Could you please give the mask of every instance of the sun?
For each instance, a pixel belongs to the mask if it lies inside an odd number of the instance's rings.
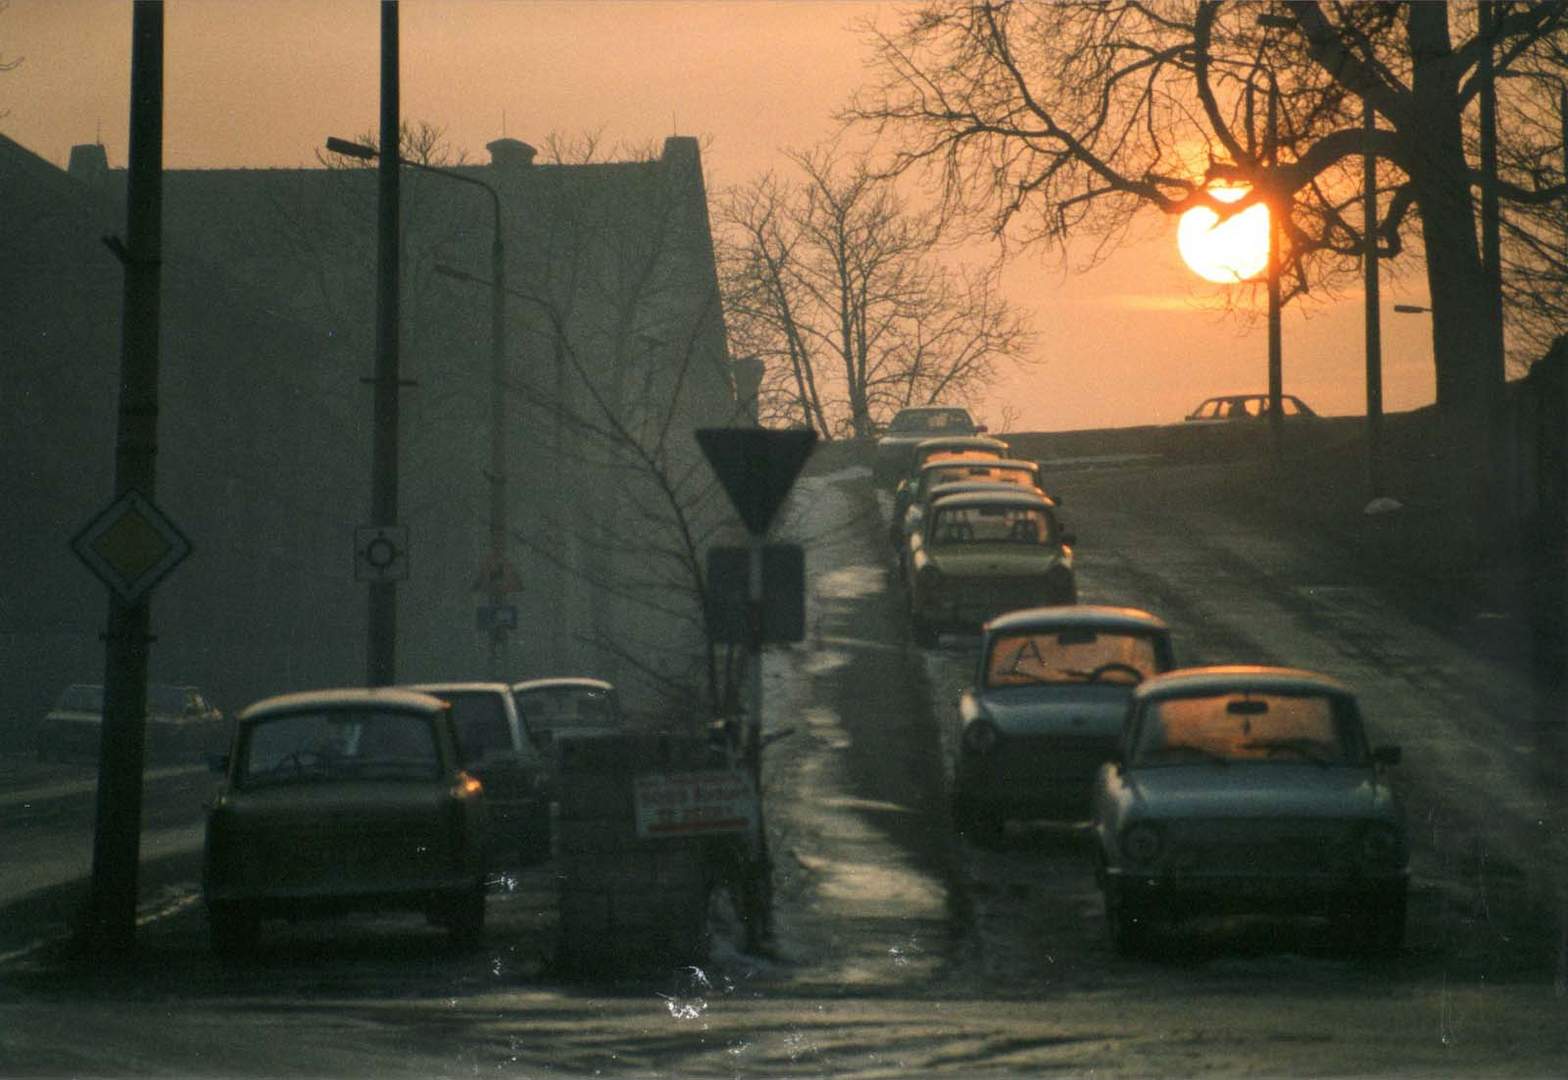
[[[1265,204],[1259,203],[1221,222],[1213,210],[1204,206],[1194,207],[1181,215],[1177,233],[1178,249],[1183,259],[1194,272],[1211,282],[1233,284],[1252,278],[1265,270],[1268,262],[1269,236],[1269,211]],[[1244,187],[1210,188],[1210,195],[1223,202],[1236,202],[1250,190]]]

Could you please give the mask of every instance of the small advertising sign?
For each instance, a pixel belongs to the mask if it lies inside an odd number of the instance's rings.
[[[634,788],[637,835],[641,838],[653,838],[749,832],[755,828],[757,820],[757,800],[749,773],[742,770],[715,769],[675,774],[649,774],[637,777]]]

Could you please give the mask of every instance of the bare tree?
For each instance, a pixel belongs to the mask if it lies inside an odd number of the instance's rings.
[[[1023,363],[1033,340],[1022,318],[999,295],[999,264],[957,271],[944,262],[944,225],[939,215],[910,212],[888,179],[829,147],[788,156],[801,176],[795,183],[769,174],[727,193],[717,212],[723,240],[720,261],[727,321],[736,353],[761,357],[766,369],[760,404],[763,417],[786,418],[827,436],[866,435],[901,407],[938,401],[973,401],[988,387],[1000,362]]]
[[[1502,329],[1489,307],[1489,279],[1477,238],[1479,164],[1466,154],[1467,121],[1486,82],[1479,70],[1489,51],[1499,77],[1547,60],[1564,36],[1565,2],[1497,4],[1489,33],[1479,33],[1475,5],[1123,0],[1094,4],[985,0],[930,0],[891,33],[878,35],[880,81],[857,96],[848,118],[898,138],[896,167],[933,166],[948,206],[982,217],[994,233],[1052,245],[1082,235],[1113,246],[1146,207],[1174,215],[1201,203],[1224,217],[1262,200],[1284,211],[1291,273],[1302,288],[1312,274],[1342,272],[1360,256],[1342,209],[1351,202],[1362,153],[1376,154],[1386,193],[1377,230],[1392,252],[1419,225],[1432,304],[1438,398],[1475,515],[1484,516],[1488,426],[1503,385]],[[1563,188],[1561,172],[1502,178],[1497,187],[1506,201],[1544,203]],[[1215,180],[1248,183],[1252,191],[1236,203],[1219,205],[1206,188]],[[1377,128],[1369,137],[1359,127],[1363,102],[1376,111]],[[1265,119],[1271,98],[1279,116],[1271,133]]]

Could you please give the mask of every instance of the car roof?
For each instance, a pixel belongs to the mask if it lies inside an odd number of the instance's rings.
[[[940,460],[924,462],[921,467],[922,472],[947,467],[971,465],[978,468],[1001,468],[1039,472],[1039,462],[1016,458],[999,458],[989,459],[979,458],[973,459]]]
[[[949,448],[958,449],[994,449],[1005,450],[1010,449],[1009,444],[1002,440],[991,436],[981,434],[936,436],[915,443],[915,452]]]
[[[522,693],[534,690],[562,688],[580,688],[598,690],[608,692],[613,691],[613,685],[608,681],[591,677],[546,677],[522,681],[511,684],[511,690],[515,693]]]
[[[357,688],[335,688],[283,694],[263,699],[249,705],[240,712],[238,719],[243,721],[263,716],[300,711],[365,707],[391,708],[396,710],[432,713],[447,710],[446,703],[430,695],[396,687]]]
[[[984,626],[984,633],[990,634],[1037,628],[1089,628],[1143,632],[1168,632],[1168,625],[1156,615],[1140,609],[1107,605],[1051,605],[1010,611],[991,620]]]
[[[1053,507],[1055,503],[1038,491],[1023,491],[1009,490],[962,492],[943,496],[932,500],[932,510],[999,505],[1026,507]]]
[[[512,688],[509,683],[493,681],[453,681],[449,682],[433,682],[406,684],[401,688],[427,694],[442,693],[462,693],[489,692],[510,695]]]
[[[929,404],[917,406],[907,406],[898,410],[895,416],[912,413],[933,412],[962,412],[968,414],[967,406],[957,405]]]
[[[1139,699],[1175,697],[1249,690],[1291,693],[1322,693],[1354,697],[1350,688],[1335,678],[1318,672],[1295,668],[1255,665],[1221,665],[1180,669],[1148,679],[1137,687],[1135,694]]]

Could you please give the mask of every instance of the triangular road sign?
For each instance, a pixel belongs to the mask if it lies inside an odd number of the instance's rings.
[[[763,536],[816,443],[816,432],[810,429],[712,428],[696,430],[697,441],[749,532]]]

